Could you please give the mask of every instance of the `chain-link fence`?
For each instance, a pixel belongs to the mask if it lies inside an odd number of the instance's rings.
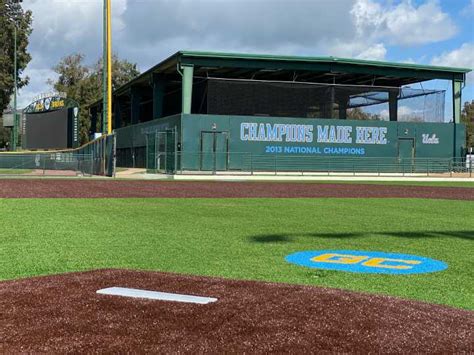
[[[115,135],[110,135],[101,137],[77,149],[61,151],[41,152],[30,152],[0,153],[0,176],[91,176],[95,175],[108,176],[113,176],[115,171]]]
[[[15,153],[17,154],[6,153],[0,154],[0,176],[7,176],[22,175],[27,176],[79,176],[77,175],[88,176],[93,175],[94,167],[94,159],[92,154],[79,154],[58,152],[56,153]]]
[[[187,174],[244,174],[249,175],[258,174],[262,175],[269,174],[276,175],[280,174],[299,175],[323,174],[328,175],[340,174],[357,175],[414,175],[433,176],[437,175],[446,176],[472,177],[473,160],[448,158],[416,158],[360,157],[356,158],[336,157],[293,156],[274,154],[263,155],[248,153],[193,152],[186,152],[158,151],[153,155],[149,145],[149,154],[148,161],[154,164],[149,166],[147,173]],[[167,168],[160,168],[163,161]],[[173,162],[170,166],[166,162]]]

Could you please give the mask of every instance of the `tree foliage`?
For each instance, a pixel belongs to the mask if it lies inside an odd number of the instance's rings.
[[[31,59],[31,57],[27,50],[30,35],[32,31],[31,27],[32,23],[32,15],[31,11],[24,11],[19,3],[17,3],[12,0],[0,0],[0,120],[3,112],[9,104],[14,88],[14,41],[14,30],[16,25],[17,31],[17,64],[18,88],[25,86],[28,82],[28,78],[21,76],[24,70]],[[9,131],[0,124],[0,147],[4,147],[9,138]]]
[[[465,102],[462,110],[461,117],[461,121],[466,124],[467,128],[467,146],[470,147],[474,147],[474,100],[470,101],[472,102]]]
[[[80,141],[82,144],[88,141],[91,122],[89,117],[88,106],[102,97],[102,61],[100,60],[93,65],[89,66],[84,63],[84,55],[77,53],[63,58],[53,69],[58,75],[57,80],[48,82],[58,91],[66,93],[68,97],[77,101],[80,109],[79,126]],[[126,60],[121,60],[114,54],[112,68],[112,88],[114,90],[126,83],[140,74],[136,64],[131,63]]]
[[[356,120],[380,120],[382,119],[380,115],[367,112],[363,111],[361,107],[354,107],[356,108],[348,109],[347,112],[347,119]]]

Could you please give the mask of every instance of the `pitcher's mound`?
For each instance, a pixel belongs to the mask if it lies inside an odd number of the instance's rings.
[[[151,272],[120,270],[101,270],[84,273],[74,273],[5,282],[0,282],[0,353],[33,352],[187,352],[191,353],[212,352],[315,352],[323,350],[342,352],[474,352],[474,312],[382,296],[313,287],[208,278]],[[151,300],[96,294],[97,290],[113,286],[212,297],[219,300],[208,304],[197,304]]]

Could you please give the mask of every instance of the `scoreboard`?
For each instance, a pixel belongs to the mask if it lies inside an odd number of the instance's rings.
[[[37,99],[24,110],[23,135],[23,148],[31,150],[38,149],[59,149],[74,148],[79,145],[78,134],[79,108],[77,103],[73,100],[66,98],[64,94],[54,94],[52,95],[43,95]]]

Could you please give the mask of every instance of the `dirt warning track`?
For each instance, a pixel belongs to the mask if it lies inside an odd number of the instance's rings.
[[[289,352],[296,353],[326,351],[340,352],[439,353],[474,352],[474,312],[389,297],[313,287],[244,281],[238,281],[152,272],[117,270],[96,271],[0,282],[0,353],[34,352],[104,352],[111,353],[174,352],[199,353],[246,352],[250,353]],[[149,290],[217,297],[218,302],[202,305],[126,298],[96,294],[96,290],[113,286],[131,287]]]
[[[248,198],[255,197],[306,198],[338,197],[355,198],[419,198],[442,199],[474,200],[474,188],[449,187],[407,186],[398,186],[358,184],[294,183],[220,182],[166,182],[137,180],[133,181],[117,180],[92,180],[42,179],[0,179],[0,198],[127,198],[138,197],[189,198]]]

